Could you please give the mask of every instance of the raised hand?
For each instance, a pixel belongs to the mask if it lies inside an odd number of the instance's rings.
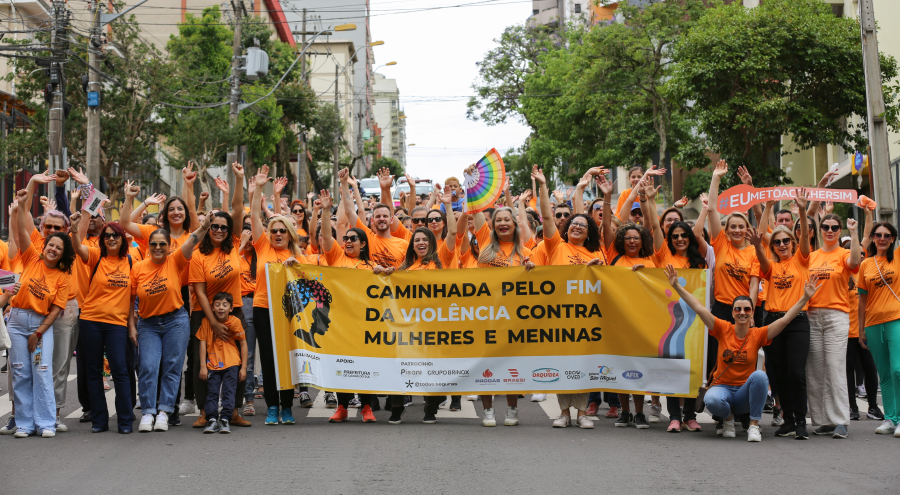
[[[518,200],[521,205],[527,205],[532,196],[532,191],[533,190],[529,189],[524,190],[518,198]]]
[[[822,285],[817,285],[818,280],[818,276],[814,274],[811,274],[809,279],[804,288],[804,294],[807,300],[812,298],[821,286]]]
[[[834,210],[834,206],[835,206],[833,201],[827,201],[824,206],[824,210],[826,214],[832,214]]]
[[[48,211],[55,210],[57,209],[57,204],[55,200],[42,196],[40,200],[45,213]]]
[[[57,187],[62,187],[69,178],[69,173],[65,170],[61,169],[56,172],[56,183]]]
[[[316,202],[318,206],[329,211],[331,210],[333,204],[333,200],[328,190],[322,189],[319,194],[319,198]]]
[[[219,190],[223,192],[226,198],[229,194],[230,190],[228,183],[224,180],[219,177],[215,177],[215,184]]]
[[[664,175],[667,170],[667,169],[663,168],[659,168],[658,169],[656,165],[653,165],[645,172],[644,177],[655,176],[660,176]]]
[[[531,177],[535,179],[539,184],[544,185],[546,184],[546,179],[541,169],[535,164],[532,169]],[[555,195],[557,191],[554,191]]]
[[[738,166],[738,174],[743,184],[753,186],[752,177],[749,173],[746,167],[742,166]]]
[[[135,198],[140,192],[140,188],[137,186],[135,186],[133,181],[129,181],[125,183],[124,191],[126,198],[131,199]]]
[[[344,168],[338,171],[338,175],[339,181],[343,184],[348,184],[349,182],[349,172],[347,168]]]
[[[38,174],[32,175],[30,180],[40,184],[47,184],[52,181],[55,181],[57,175],[51,175],[48,171]]]
[[[382,188],[388,187],[386,188],[392,187],[394,178],[391,174],[389,168],[383,168],[378,171],[377,176],[379,180],[379,186]],[[413,182],[409,182],[410,184]]]
[[[699,197],[700,200],[704,208],[708,208],[709,204],[708,203],[708,197],[707,193],[701,193]]]
[[[232,170],[235,175],[236,178],[241,179],[241,183],[244,176],[244,170],[243,166],[239,163],[235,161],[232,165]]]
[[[713,171],[712,176],[720,179],[726,175],[728,171],[728,166],[725,160],[720,159],[717,163]]]
[[[193,171],[194,163],[193,161],[189,161],[187,166],[182,169],[183,178],[186,184],[192,185],[197,177],[197,172]]]
[[[848,218],[847,221],[847,228],[852,232],[856,230],[858,225],[858,221],[852,218]]]
[[[805,187],[800,187],[802,188],[797,189],[795,193],[797,198],[795,200],[799,207],[806,211],[808,203],[807,191]]]
[[[748,227],[747,233],[745,235],[751,245],[755,247],[761,245],[762,240],[762,236],[757,229],[752,227]]]
[[[678,208],[684,208],[687,204],[689,200],[685,195],[684,197],[674,203],[674,206]]]
[[[322,210],[322,205],[321,200],[317,199],[313,201],[313,210]]]
[[[18,190],[16,195],[18,201],[24,204],[28,196],[28,192],[24,189],[19,189],[21,190]]]
[[[254,179],[257,187],[263,187],[270,179],[268,175],[269,171],[268,165],[262,165],[259,169],[257,174]]]
[[[671,286],[674,287],[678,287],[679,285],[677,271],[672,264],[668,264],[665,268],[665,273]]]
[[[348,178],[347,182],[349,187],[355,190],[357,190],[358,182],[356,178],[351,175],[350,176],[348,171]]]
[[[76,227],[82,216],[80,211],[77,211],[69,216],[72,227]]]
[[[287,185],[288,181],[286,177],[279,177],[274,181],[273,188],[273,192],[275,196],[280,196],[282,191],[283,191],[285,186]]]
[[[436,190],[440,196],[439,197],[443,204],[452,204],[453,196],[451,191],[448,187],[442,194],[440,189],[437,189]],[[436,188],[439,186],[436,183]]]
[[[826,187],[832,177],[836,176],[839,172],[835,170],[830,170],[824,174],[822,178],[819,182],[817,187],[822,188]]]
[[[598,175],[597,178],[598,186],[600,190],[604,196],[608,196],[612,194],[613,186],[611,182],[603,175]]]
[[[72,167],[68,167],[68,175],[79,184],[84,185],[88,184],[90,182],[87,177],[83,172],[81,168],[77,171]]]
[[[204,202],[207,201],[210,195],[210,193],[205,191],[200,193],[199,198],[200,202]]]

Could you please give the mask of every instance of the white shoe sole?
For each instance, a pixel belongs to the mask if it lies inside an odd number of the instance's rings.
[[[56,436],[55,432],[54,432],[50,430],[46,430],[44,431],[43,431],[41,436],[44,438],[52,438]]]
[[[165,422],[161,424],[158,421],[154,426],[153,431],[159,431],[164,432],[168,430],[168,426],[167,422]]]
[[[496,420],[489,420],[485,419],[482,421],[482,425],[485,427],[494,427],[497,425]]]
[[[469,401],[477,401],[478,397],[477,395],[468,395],[470,396],[466,396],[466,400]]]
[[[147,425],[143,424],[140,424],[138,430],[140,432],[150,432],[154,429],[152,424]]]
[[[748,442],[761,442],[762,439],[761,436],[751,437],[748,436]]]
[[[68,427],[65,424],[59,423],[56,426],[56,431],[59,432],[66,432],[68,431]]]
[[[734,438],[736,437],[736,433],[734,432],[723,431],[722,436],[724,438]]]
[[[660,418],[661,417],[652,415],[648,417],[648,422],[651,423],[658,423],[660,422]]]
[[[504,425],[507,426],[517,426],[519,423],[517,419],[512,420],[510,419],[505,419],[504,421]]]

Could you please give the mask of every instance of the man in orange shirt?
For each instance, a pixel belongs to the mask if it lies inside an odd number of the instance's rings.
[[[350,201],[342,201],[343,206],[350,225],[364,230],[369,238],[369,250],[371,257],[379,266],[398,268],[403,261],[408,244],[406,240],[394,237],[391,233],[392,222],[397,221],[393,216],[393,209],[391,205],[379,203],[373,206],[371,229],[360,220]],[[345,199],[350,197],[349,184],[350,177],[348,169],[344,168],[338,173],[341,184],[341,193]],[[378,174],[383,187],[385,180],[393,180],[386,168]],[[359,211],[362,211],[362,200],[357,186],[353,192]]]

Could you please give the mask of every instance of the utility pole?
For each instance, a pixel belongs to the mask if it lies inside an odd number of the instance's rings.
[[[88,179],[94,184],[99,186],[100,180],[100,116],[98,107],[91,107],[91,98],[88,97],[87,120],[86,162]],[[88,77],[88,95],[95,91],[99,97],[101,89],[100,80],[98,71],[100,67],[100,56],[99,49],[101,45],[101,21],[99,13],[101,6],[99,0],[91,0],[90,11],[93,20],[88,47],[89,64]]]
[[[340,136],[339,132],[340,124],[340,117],[338,105],[338,94],[339,96],[338,86],[339,68],[337,62],[335,64],[335,84],[334,101],[336,121],[337,127],[335,133],[333,157],[333,182],[332,197],[338,197],[338,185],[339,149],[339,144]]]
[[[870,181],[873,185],[874,197],[878,207],[875,213],[877,221],[895,222],[894,210],[896,205],[891,185],[890,160],[887,126],[883,116],[885,109],[882,87],[882,82],[877,40],[875,19],[872,0],[861,0],[859,4],[861,33],[866,91],[870,165]]]
[[[296,195],[298,199],[305,200],[308,188],[307,181],[307,176],[308,172],[307,167],[306,145],[304,137],[304,130],[301,128],[299,136],[298,167],[296,177],[297,190]],[[302,12],[302,43],[300,48],[301,52],[306,45],[307,23],[307,10],[305,7]],[[306,55],[301,58],[301,78],[306,77]],[[313,205],[306,205],[311,209]]]
[[[232,5],[235,15],[235,23],[233,41],[233,54],[231,72],[231,100],[229,116],[230,120],[230,127],[237,127],[239,123],[239,105],[241,96],[240,81],[241,53],[241,31],[243,12],[243,0],[232,0]],[[240,149],[240,144],[238,144],[227,154],[225,167],[226,171],[227,181],[232,189],[236,187],[243,187],[243,184],[235,185],[235,178],[230,166],[234,162],[238,161]]]
[[[66,42],[64,27],[66,13],[65,2],[58,0],[54,0],[53,5],[54,26],[51,35],[51,44],[50,85],[51,97],[49,113],[49,167],[52,173],[64,166],[62,159],[64,144],[64,116],[63,105],[64,75],[59,62],[59,54]]]

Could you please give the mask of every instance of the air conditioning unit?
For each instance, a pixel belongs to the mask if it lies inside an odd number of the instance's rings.
[[[255,80],[268,74],[269,59],[266,52],[257,47],[251,47],[247,49],[246,62],[246,77],[250,80]]]

